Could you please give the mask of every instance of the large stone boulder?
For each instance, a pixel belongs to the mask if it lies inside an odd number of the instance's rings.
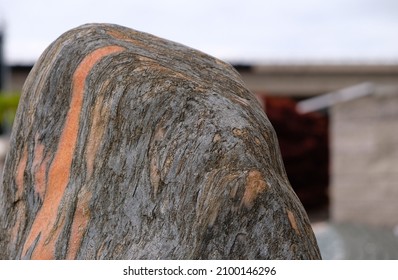
[[[288,182],[285,172],[274,130],[253,94],[248,91],[237,72],[228,64],[188,47],[120,26],[104,24],[90,24],[68,31],[49,46],[35,65],[24,86],[11,138],[11,148],[6,161],[3,182],[0,192],[0,259],[319,259],[320,255],[307,215]]]

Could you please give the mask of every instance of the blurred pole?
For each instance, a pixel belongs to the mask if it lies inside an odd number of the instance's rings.
[[[7,65],[6,66],[5,53],[5,48],[6,28],[6,24],[3,18],[1,16],[0,18],[0,93],[3,93],[8,90],[9,73],[9,69]]]
[[[359,84],[336,91],[328,93],[318,96],[301,101],[297,103],[297,109],[301,114],[312,112],[330,107],[334,105],[339,103],[344,102],[351,100],[371,94],[375,92],[375,85],[370,82],[365,82],[360,84]]]
[[[5,88],[5,72],[4,53],[3,49],[4,43],[4,31],[2,22],[0,20],[0,91],[3,91]]]

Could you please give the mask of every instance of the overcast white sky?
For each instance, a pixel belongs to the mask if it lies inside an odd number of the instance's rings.
[[[188,45],[230,62],[241,63],[287,62],[296,61],[314,62],[321,61],[350,62],[363,61],[367,62],[380,61],[387,63],[398,63],[398,0],[239,0],[201,0],[197,1],[179,0],[137,0],[0,0],[0,20],[5,31],[5,56],[8,63],[16,64],[34,62],[47,46],[65,31],[85,23],[94,22],[106,22],[119,24]]]

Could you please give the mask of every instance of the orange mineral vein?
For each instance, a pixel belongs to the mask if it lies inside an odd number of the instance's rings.
[[[58,215],[62,218],[57,218],[58,211],[63,211],[59,207],[67,185],[68,183],[73,156],[76,146],[78,134],[80,115],[82,108],[86,78],[95,64],[104,57],[113,53],[124,51],[124,48],[117,46],[107,46],[98,49],[86,56],[78,66],[73,76],[72,94],[71,103],[67,114],[65,123],[54,159],[50,167],[49,172],[46,190],[43,203],[35,219],[30,232],[27,238],[21,256],[25,256],[28,250],[33,244],[40,233],[41,235],[31,255],[31,259],[51,259],[55,258],[55,246],[64,222],[64,215]]]

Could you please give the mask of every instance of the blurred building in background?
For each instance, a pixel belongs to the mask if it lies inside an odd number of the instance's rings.
[[[8,73],[7,77],[8,77],[6,85],[6,90],[10,92],[20,92],[25,81],[33,66],[31,65],[27,65],[17,64],[15,65],[10,65],[6,68],[8,68]]]
[[[335,222],[349,222],[382,226],[391,228],[398,224],[398,133],[398,65],[376,64],[341,65],[343,64],[313,65],[272,65],[237,67],[249,88],[260,96],[265,103],[266,112],[277,133],[287,172],[292,185],[309,213],[320,213]]]
[[[398,224],[398,94],[398,86],[388,86],[379,84],[374,86],[374,90],[367,96],[337,104],[330,110],[331,120],[331,161],[332,165],[331,182],[331,217],[338,222],[354,222],[376,226],[384,226],[392,228]]]

